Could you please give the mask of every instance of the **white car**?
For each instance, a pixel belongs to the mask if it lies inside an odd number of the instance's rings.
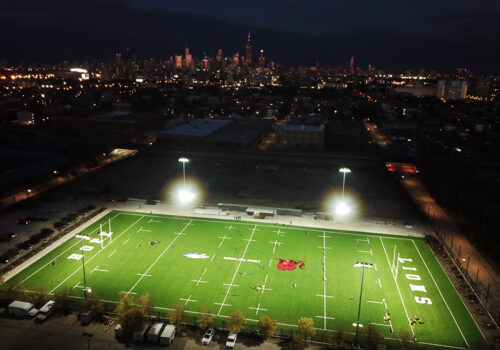
[[[202,344],[204,345],[209,345],[215,333],[215,331],[213,328],[209,328],[205,333],[202,339]]]
[[[226,348],[231,349],[233,349],[235,345],[237,338],[237,334],[235,333],[230,333],[227,339],[226,344]]]

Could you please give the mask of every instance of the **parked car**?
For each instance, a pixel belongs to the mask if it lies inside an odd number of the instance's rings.
[[[215,331],[213,328],[209,328],[205,333],[201,341],[203,345],[209,345],[215,333]]]
[[[235,345],[237,338],[237,334],[235,333],[230,333],[227,339],[226,344],[226,348],[231,349],[233,349]]]
[[[54,313],[56,305],[54,300],[49,300],[45,305],[40,308],[38,313],[35,319],[35,322],[42,323],[49,317]]]
[[[80,313],[77,318],[81,321],[81,325],[86,325],[90,324],[93,320],[94,319],[94,315],[92,312],[88,311],[86,312]]]

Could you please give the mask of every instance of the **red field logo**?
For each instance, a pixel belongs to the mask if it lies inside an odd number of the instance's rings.
[[[303,261],[296,261],[292,259],[287,260],[285,259],[276,258],[279,262],[277,266],[278,269],[284,271],[289,271],[293,270],[297,267],[301,268],[302,270],[305,266],[305,262]]]

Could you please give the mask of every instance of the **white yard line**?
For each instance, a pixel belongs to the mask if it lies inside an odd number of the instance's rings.
[[[323,329],[327,330],[326,329],[327,314],[326,305],[326,296],[327,298],[326,289],[326,239],[325,232],[323,232],[323,249],[324,247],[323,256],[323,264],[324,276],[323,280],[324,290],[323,294],[324,298],[324,325]]]
[[[112,256],[112,254],[113,256],[115,252],[116,254],[117,249],[115,249],[108,257],[108,258]]]
[[[270,241],[269,243],[274,244],[273,251],[273,255],[275,252],[276,246],[280,246],[282,243],[277,241],[276,239],[274,242]]]
[[[202,279],[208,268],[209,267],[206,267],[201,276],[199,280],[191,280],[192,282],[196,282],[196,286],[200,285],[198,284],[201,283],[208,283],[207,281],[203,281]]]
[[[414,246],[426,268],[438,291],[446,306],[456,325],[460,333],[468,348],[470,347],[460,327],[446,301],[442,293],[433,276],[427,265],[414,241],[412,241]]]
[[[59,284],[48,293],[51,294],[65,282],[83,267],[81,266],[80,266],[72,273]],[[142,219],[145,217],[141,216],[140,218],[133,223],[126,229],[119,234],[115,239],[116,242],[116,238],[117,239],[131,228]],[[109,243],[107,246],[100,250],[94,255],[85,262],[85,266],[87,264],[98,255],[108,247],[109,247]]]
[[[244,259],[247,250],[252,240],[252,238],[256,230],[257,226],[255,225],[250,237],[248,241],[239,263],[236,270],[230,283],[232,285],[235,279],[242,262],[242,259]],[[230,291],[231,286],[229,286],[228,289],[220,306],[217,316],[219,316],[221,312],[223,307],[225,306],[225,302]]]
[[[177,234],[177,235],[171,242],[162,252],[157,258],[150,266],[141,276],[136,283],[132,286],[128,292],[128,294],[131,294],[132,290],[137,286],[144,277],[144,275],[147,275],[148,273],[158,261],[167,251],[178,238],[179,238],[192,222],[192,220],[190,220],[182,230],[182,231]]]
[[[190,296],[186,299],[185,298],[181,298],[179,299],[185,301],[185,305],[187,306],[189,302],[197,302],[196,300],[192,299],[191,300],[192,295],[188,295]]]
[[[258,315],[258,312],[262,310],[262,311],[266,311],[268,310],[264,308],[260,308],[260,301],[258,305],[255,309],[255,307],[249,307],[249,309],[257,310],[256,311],[256,315]]]
[[[385,304],[383,302],[375,301],[366,301],[369,303],[380,304]]]
[[[413,336],[414,335],[415,335],[413,328],[410,324],[409,317],[405,304],[403,300],[402,295],[400,290],[395,276],[394,273],[391,273],[395,282],[400,298],[404,308],[408,323],[409,326]],[[381,237],[379,235],[379,238],[380,240],[386,256],[389,267],[391,266],[390,262],[385,246]]]
[[[225,234],[223,237],[219,236],[218,238],[222,239],[222,240],[219,245],[218,248],[220,248],[223,243],[226,239],[231,239],[231,238],[226,236]]]

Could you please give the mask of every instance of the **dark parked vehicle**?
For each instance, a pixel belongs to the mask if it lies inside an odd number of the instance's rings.
[[[81,321],[81,325],[87,325],[91,323],[94,318],[94,314],[92,312],[88,311],[86,312],[80,313],[77,318]]]

